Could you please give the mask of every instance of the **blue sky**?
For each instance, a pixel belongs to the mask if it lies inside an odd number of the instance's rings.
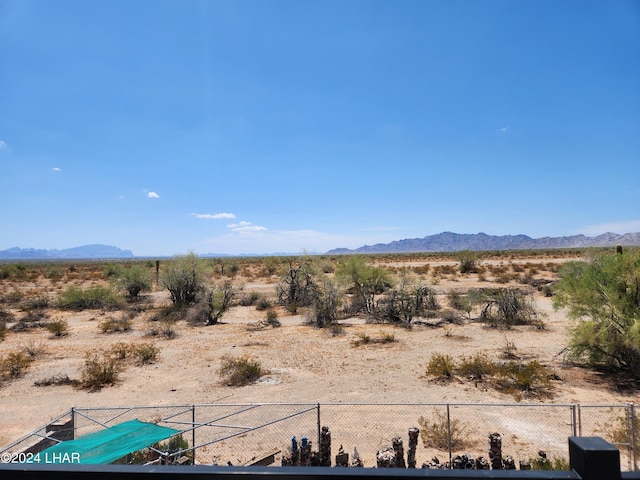
[[[459,233],[524,234],[534,237],[640,231],[640,3],[636,1],[321,0],[208,0],[0,0],[0,247],[65,248],[98,242],[132,250],[135,254],[319,252],[452,231]]]

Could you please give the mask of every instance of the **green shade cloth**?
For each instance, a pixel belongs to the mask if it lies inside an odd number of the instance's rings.
[[[34,461],[41,463],[70,463],[93,464],[109,464],[129,454],[145,448],[180,432],[174,429],[136,420],[131,420],[100,431],[86,435],[77,439],[60,443],[45,450],[36,455]]]

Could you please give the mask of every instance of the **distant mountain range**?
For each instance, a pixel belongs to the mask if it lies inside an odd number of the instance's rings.
[[[87,245],[67,249],[55,250],[25,248],[27,249],[16,247],[0,251],[0,259],[8,260],[17,259],[27,260],[28,259],[100,259],[131,258],[135,257],[130,250],[123,250],[114,246],[102,245]]]
[[[611,233],[607,233],[594,237],[589,237],[582,235],[555,237],[532,238],[525,235],[514,235],[494,236],[483,233],[473,234],[460,234],[449,232],[444,232],[439,234],[412,239],[397,240],[387,244],[366,245],[355,249],[340,248],[329,251],[327,254],[387,253],[432,252],[447,252],[467,250],[481,251],[492,250],[512,250],[566,248],[597,247],[613,247],[617,245],[630,246],[640,246],[640,233],[629,233],[622,235]]]

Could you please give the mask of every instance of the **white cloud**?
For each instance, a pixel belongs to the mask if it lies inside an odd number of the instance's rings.
[[[507,132],[509,129],[509,127],[504,127],[499,129],[500,133],[507,133]]]
[[[0,151],[7,149],[8,149],[8,147],[7,143],[1,140],[0,141]]]
[[[226,213],[206,214],[199,214],[193,213],[191,215],[199,219],[232,219],[236,218],[234,214],[230,213]]]
[[[239,233],[248,233],[263,232],[269,230],[265,227],[251,224],[253,223],[246,221],[242,221],[235,224],[230,224],[226,227],[230,229],[234,232]]]
[[[615,222],[590,225],[577,229],[577,233],[581,233],[588,236],[595,236],[610,232],[620,234],[640,232],[640,220],[629,220],[627,221]]]
[[[147,193],[147,197],[150,198],[160,198],[160,196],[155,192],[151,191]]]
[[[53,167],[52,170],[56,172],[58,172],[62,171],[62,169],[58,167]]]

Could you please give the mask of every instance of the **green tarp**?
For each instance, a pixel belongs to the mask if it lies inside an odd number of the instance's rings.
[[[77,439],[60,443],[41,452],[34,457],[34,461],[41,463],[70,463],[93,464],[109,464],[121,458],[130,453],[140,450],[180,432],[171,428],[159,426],[155,424],[142,422],[138,420],[131,420],[97,432],[86,435]]]

